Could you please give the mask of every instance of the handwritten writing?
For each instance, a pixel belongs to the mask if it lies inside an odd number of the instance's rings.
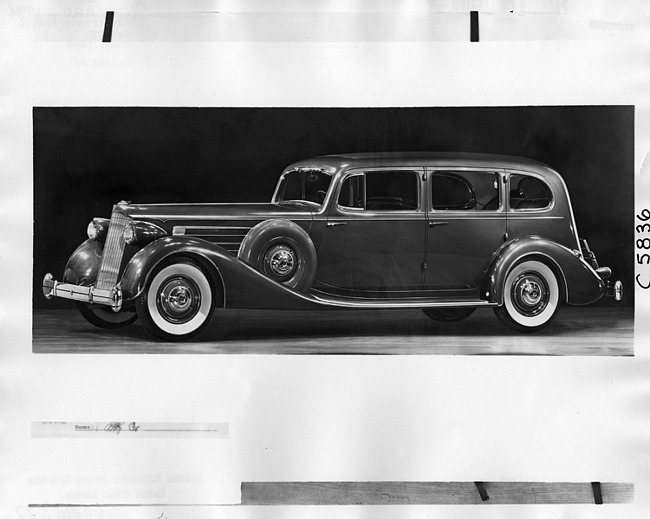
[[[114,432],[118,435],[122,430],[122,426],[125,422],[110,422],[105,426],[104,430],[108,432]]]
[[[650,288],[650,274],[636,274],[635,280],[640,288],[645,290]],[[639,237],[636,241],[636,248],[641,251],[650,249],[650,238],[644,237]],[[650,264],[650,255],[642,252],[636,254],[637,264],[642,265],[646,265]],[[636,218],[642,222],[650,220],[650,211],[646,208],[636,215]],[[635,227],[637,235],[647,232],[650,232],[650,224],[642,224]]]

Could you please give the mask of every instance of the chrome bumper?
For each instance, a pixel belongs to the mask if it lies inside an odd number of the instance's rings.
[[[606,281],[605,290],[605,296],[609,297],[613,297],[615,301],[621,301],[623,294],[623,286],[622,282],[617,280],[616,282]]]
[[[600,267],[598,263],[595,255],[585,239],[581,239],[580,242],[582,254],[585,261],[589,264],[604,283],[604,295],[607,297],[613,297],[615,301],[621,301],[623,296],[623,286],[622,282],[618,280],[613,282],[608,279],[612,273],[611,269],[608,267]]]
[[[48,299],[57,297],[95,304],[99,304],[111,307],[114,312],[119,312],[122,307],[122,293],[119,284],[109,289],[102,289],[91,286],[82,286],[66,283],[56,281],[52,275],[48,273],[43,280],[43,294]]]
[[[607,297],[613,297],[616,302],[621,301],[623,294],[623,285],[621,281],[617,280],[613,282],[608,279],[611,275],[611,269],[608,267],[596,267],[595,270],[596,274],[604,281],[605,285],[605,290],[604,295]]]

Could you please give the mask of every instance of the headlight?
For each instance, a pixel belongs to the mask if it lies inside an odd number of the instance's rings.
[[[126,226],[123,232],[123,236],[125,241],[127,244],[131,244],[135,242],[136,234],[134,221],[130,221]]]
[[[87,230],[87,234],[89,239],[94,240],[99,240],[103,239],[106,235],[110,221],[104,218],[94,218],[88,225]]]
[[[126,243],[130,245],[144,245],[153,241],[167,234],[165,230],[154,224],[147,222],[131,220],[126,226],[123,232],[123,237]]]

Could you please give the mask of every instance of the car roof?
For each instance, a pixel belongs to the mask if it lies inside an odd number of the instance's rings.
[[[505,155],[473,153],[439,152],[386,152],[382,153],[352,153],[320,156],[295,162],[286,169],[317,167],[336,171],[357,167],[372,167],[391,166],[414,167],[418,166],[445,167],[491,167],[501,169],[525,170],[542,174],[557,174],[552,168],[540,162],[525,158]]]

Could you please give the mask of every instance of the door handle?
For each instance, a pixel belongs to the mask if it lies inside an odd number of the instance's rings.
[[[429,227],[439,226],[448,224],[448,222],[444,221],[429,221]]]
[[[336,226],[345,225],[348,223],[346,222],[328,222],[326,226],[327,228]]]

